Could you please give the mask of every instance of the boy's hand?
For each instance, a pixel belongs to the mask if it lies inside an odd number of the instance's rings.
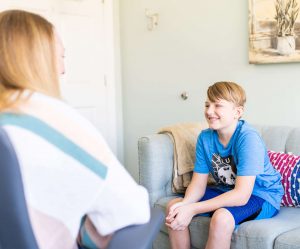
[[[174,230],[180,231],[185,229],[190,223],[194,215],[194,213],[193,204],[185,204],[181,202],[174,204],[174,206],[181,203],[181,205],[177,205],[173,211],[173,212],[168,215],[166,219],[166,226]]]
[[[174,210],[179,207],[185,205],[185,202],[184,204],[181,200],[180,202],[178,202],[174,204],[171,206],[168,214],[166,218],[166,223],[170,223],[175,219],[175,215]]]

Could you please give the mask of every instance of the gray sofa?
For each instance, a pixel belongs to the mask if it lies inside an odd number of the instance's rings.
[[[276,216],[270,219],[244,222],[236,229],[232,237],[231,249],[293,249],[300,248],[300,208],[290,207],[282,207],[280,213]],[[165,209],[166,203],[171,199],[175,197],[171,190],[171,185],[173,161],[173,144],[168,136],[164,134],[155,134],[139,138],[138,142],[139,162],[139,173],[140,183],[147,188],[150,194],[151,205]],[[255,126],[262,136],[266,144],[268,149],[278,152],[292,152],[296,155],[300,155],[300,128],[268,126]],[[191,235],[191,240],[192,248],[203,249],[207,241],[210,218],[206,217],[195,217],[192,221],[189,227]],[[170,248],[166,226],[163,226],[153,246],[154,249],[165,249]]]

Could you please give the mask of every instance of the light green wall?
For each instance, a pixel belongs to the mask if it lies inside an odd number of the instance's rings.
[[[252,123],[282,125],[300,125],[300,63],[288,64],[250,65],[248,61],[248,0],[220,0],[216,1],[192,0],[120,0],[121,55],[122,66],[125,161],[126,167],[137,180],[138,175],[137,144],[138,138],[144,135],[155,133],[159,127],[178,122],[202,120],[206,89],[211,83],[221,80],[229,80],[239,82],[245,89],[248,97],[245,118]],[[156,30],[149,32],[147,28],[146,8],[159,14],[159,24]],[[182,101],[179,96],[184,89],[190,93],[188,101]]]

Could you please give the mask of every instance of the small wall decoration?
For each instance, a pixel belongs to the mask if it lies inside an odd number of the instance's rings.
[[[147,9],[146,8],[145,13],[146,17],[149,19],[149,23],[148,23],[147,27],[149,31],[153,31],[158,25],[158,21],[159,15],[158,13],[149,13],[151,12]]]
[[[300,0],[249,0],[249,63],[255,64],[270,63],[296,62],[300,62],[300,20],[299,15]]]

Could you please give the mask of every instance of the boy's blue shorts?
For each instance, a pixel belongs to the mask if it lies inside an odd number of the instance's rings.
[[[257,196],[253,195],[252,194],[249,200],[246,204],[242,206],[228,207],[223,207],[226,209],[231,213],[234,218],[235,222],[236,225],[241,224],[243,222],[251,220],[258,219],[268,218],[272,217],[278,213],[278,211],[267,202],[263,199]],[[211,199],[220,195],[225,192],[215,188],[207,187],[204,195],[200,201],[203,201]],[[207,213],[199,214],[199,216],[207,216],[211,217],[213,214],[213,212],[211,212]]]

